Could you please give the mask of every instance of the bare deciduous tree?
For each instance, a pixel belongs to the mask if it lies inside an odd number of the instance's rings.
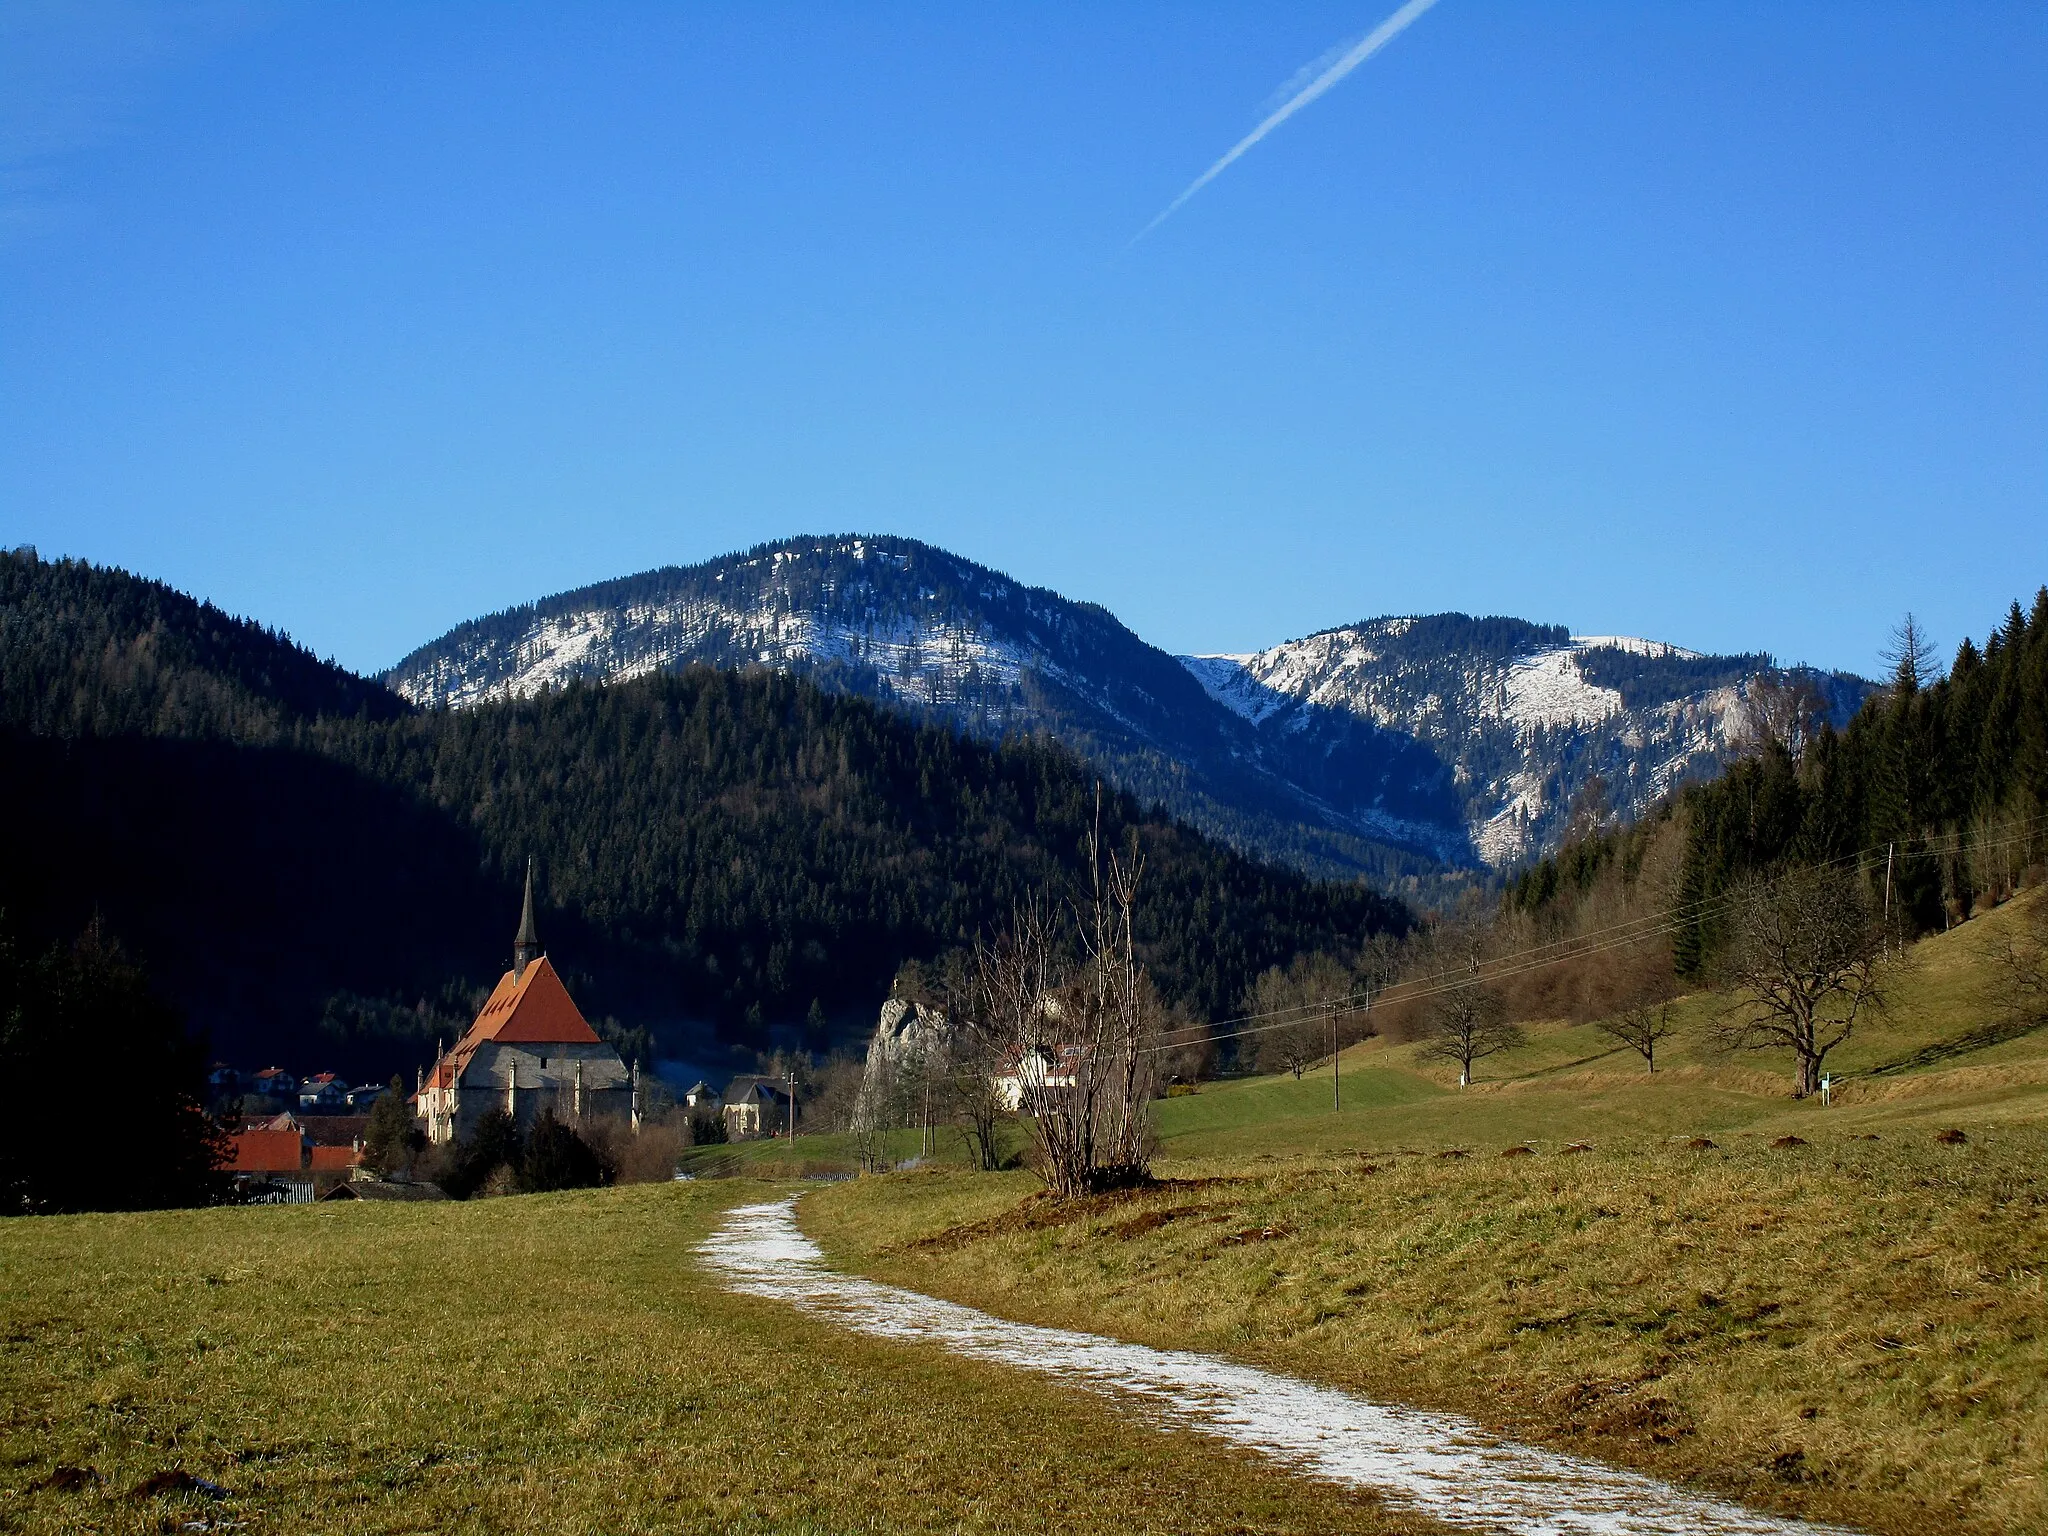
[[[1794,1097],[1818,1091],[1821,1065],[1829,1052],[1849,1038],[1859,1017],[1885,1007],[1890,975],[1899,962],[1886,958],[1883,932],[1873,918],[1862,880],[1851,871],[1797,870],[1775,881],[1755,881],[1737,892],[1730,919],[1730,941],[1723,970],[1737,997],[1713,1028],[1714,1041],[1726,1050],[1790,1048],[1795,1056]]]
[[[1019,1086],[1022,1110],[1030,1117],[1042,1172],[1055,1194],[1067,1197],[1140,1181],[1149,1172],[1151,1100],[1162,1012],[1136,955],[1133,914],[1143,864],[1134,841],[1122,854],[1103,852],[1097,832],[1090,832],[1090,888],[1074,908],[1073,941],[1068,943],[1046,899],[1021,906],[1008,933],[978,951],[980,1016],[999,1055]]]
[[[1655,1050],[1659,1043],[1677,1033],[1677,1026],[1672,1017],[1669,1003],[1636,1002],[1624,1007],[1617,1015],[1595,1024],[1599,1031],[1633,1050],[1644,1059],[1648,1071],[1655,1072]]]
[[[1748,682],[1734,728],[1735,746],[1744,753],[1759,753],[1773,741],[1784,748],[1795,760],[1800,759],[1827,717],[1827,703],[1810,673],[1802,669],[1774,676],[1762,673]]]
[[[1010,1107],[998,1082],[1003,1068],[1001,1047],[963,996],[954,1005],[958,1026],[948,1040],[940,1070],[935,1074],[944,1119],[960,1133],[973,1166],[982,1171],[994,1171],[1003,1165],[1003,1125],[1011,1116]]]
[[[1520,1026],[1506,1020],[1504,1002],[1482,984],[1476,982],[1450,990],[1434,999],[1423,1018],[1427,1042],[1417,1055],[1419,1061],[1455,1062],[1460,1068],[1460,1086],[1470,1086],[1474,1064],[1484,1058],[1526,1044],[1526,1035]]]
[[[889,1164],[886,1145],[887,1128],[884,1123],[886,1106],[871,1101],[878,1096],[873,1083],[864,1083],[860,1091],[851,1125],[851,1131],[856,1159],[862,1173],[869,1174],[887,1171]]]
[[[1475,1062],[1527,1043],[1521,1027],[1507,1020],[1507,1006],[1500,994],[1479,979],[1486,948],[1486,932],[1468,921],[1459,921],[1428,930],[1417,950],[1424,962],[1434,968],[1437,984],[1449,987],[1429,1000],[1422,1015],[1422,1033],[1426,1042],[1416,1058],[1421,1061],[1455,1062],[1460,1067],[1460,1086],[1469,1086]]]
[[[1288,967],[1272,967],[1259,976],[1245,997],[1245,1012],[1257,1019],[1250,1054],[1253,1065],[1267,1072],[1289,1071],[1298,1081],[1308,1067],[1332,1054],[1331,1013],[1338,1010],[1340,1029],[1350,1025],[1352,980],[1349,970],[1332,957],[1319,953],[1297,957]]]

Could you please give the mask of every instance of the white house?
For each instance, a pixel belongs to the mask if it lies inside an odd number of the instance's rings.
[[[297,1097],[300,1110],[328,1113],[344,1112],[349,1106],[349,1087],[333,1073],[320,1073],[302,1080]]]
[[[1006,1110],[1017,1112],[1025,1105],[1027,1094],[1036,1091],[1069,1090],[1076,1086],[1078,1047],[1061,1047],[1054,1052],[1034,1048],[1004,1062],[991,1081]]]
[[[728,1140],[737,1141],[789,1133],[791,1119],[791,1103],[787,1084],[774,1078],[755,1075],[734,1078],[725,1091],[722,1111]]]

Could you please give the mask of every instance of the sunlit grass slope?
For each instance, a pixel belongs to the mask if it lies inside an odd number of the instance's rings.
[[[1404,1047],[1370,1042],[1345,1053],[1343,1113],[1332,1112],[1330,1072],[1214,1084],[1159,1104],[1161,1189],[1057,1209],[1028,1174],[978,1176],[945,1169],[846,1184],[807,1197],[802,1219],[841,1263],[1010,1316],[1225,1352],[1387,1398],[1455,1408],[1510,1431],[1703,1484],[1751,1501],[1830,1516],[1883,1532],[2048,1531],[2048,1034],[1985,1046],[1982,945],[2009,911],[1919,945],[1893,1011],[1830,1062],[1850,1074],[1834,1107],[1789,1099],[1790,1064],[1767,1054],[1731,1061],[1706,1050],[1698,1032],[1722,1000],[1703,994],[1680,1005],[1687,1030],[1653,1075],[1590,1027],[1536,1027],[1529,1049],[1491,1060],[1471,1090]]]
[[[1590,1025],[1530,1025],[1528,1047],[1483,1061],[1472,1089],[1458,1090],[1454,1069],[1418,1063],[1419,1046],[1371,1041],[1346,1049],[1342,1065],[1343,1111],[1332,1112],[1331,1066],[1326,1062],[1301,1078],[1261,1078],[1204,1085],[1198,1095],[1162,1101],[1157,1116],[1165,1164],[1394,1149],[1488,1148],[1631,1136],[1688,1136],[1746,1130],[1774,1136],[1824,1122],[1840,1130],[1906,1117],[1933,1122],[1964,1112],[1980,1121],[2048,1116],[2048,1030],[1985,1046],[1982,1033],[1999,1018],[1986,993],[1985,945],[2047,891],[2036,891],[1978,921],[1914,945],[1891,1008],[1864,1025],[1827,1060],[1841,1087],[1833,1109],[1790,1100],[1790,1053],[1761,1052],[1727,1056],[1710,1048],[1706,1031],[1728,1000],[1710,991],[1680,999],[1674,1010],[1681,1034],[1660,1048],[1657,1074],[1646,1074],[1641,1059]]]
[[[1391,1399],[1459,1409],[1505,1430],[1706,1485],[1748,1500],[1838,1517],[1883,1532],[2042,1530],[2048,1446],[2048,1194],[2040,1129],[2010,1127],[1953,1147],[1916,1132],[1860,1142],[1829,1131],[1804,1146],[1694,1149],[1650,1141],[1586,1153],[1312,1162],[1061,1209],[1032,1198],[1029,1176],[929,1172],[841,1184],[806,1197],[802,1219],[840,1263],[1016,1318],[1100,1330],[1160,1345],[1214,1350]]]
[[[732,1181],[423,1206],[344,1205],[0,1221],[0,1530],[40,1533],[158,1532],[213,1518],[240,1532],[640,1532],[1415,1531],[1356,1496],[1297,1484],[1205,1438],[1150,1431],[1094,1398],[915,1347],[866,1342],[774,1303],[726,1296],[699,1274],[689,1252],[725,1204],[769,1190]],[[180,1471],[221,1485],[227,1497],[142,1490],[150,1478]]]

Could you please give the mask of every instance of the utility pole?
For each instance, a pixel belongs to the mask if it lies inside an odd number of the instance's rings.
[[[1333,1078],[1333,1112],[1341,1113],[1341,1061],[1338,1032],[1339,1005],[1331,1004],[1331,1029]]]
[[[1891,945],[1891,931],[1890,914],[1895,842],[1888,842],[1884,892],[1884,916],[1885,952],[1889,956]]]

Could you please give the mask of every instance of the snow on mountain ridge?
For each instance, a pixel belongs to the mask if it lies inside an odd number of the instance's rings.
[[[827,687],[872,697],[989,737],[1050,735],[1094,761],[1122,787],[1258,854],[1336,877],[1472,863],[1453,778],[1437,754],[1404,734],[1383,732],[1347,712],[1289,712],[1285,731],[1263,732],[1217,702],[1175,658],[1145,643],[1099,605],[1072,601],[912,540],[840,536],[795,539],[701,564],[638,573],[473,620],[421,647],[387,672],[385,681],[418,704],[462,707],[516,698],[573,682],[619,681],[699,663],[722,667],[763,666],[811,675]]]
[[[1724,759],[1747,720],[1747,682],[1706,687],[1682,697],[1631,709],[1621,688],[1588,676],[1592,652],[1639,659],[1643,663],[1713,663],[1704,653],[1636,636],[1572,635],[1563,644],[1532,644],[1505,653],[1473,648],[1416,649],[1418,619],[1400,617],[1341,626],[1249,654],[1212,654],[1180,658],[1210,695],[1262,729],[1289,728],[1291,710],[1340,709],[1431,743],[1449,760],[1466,802],[1467,830],[1481,859],[1497,868],[1511,865],[1552,842],[1573,795],[1594,771],[1607,778],[1620,808],[1643,811],[1691,774]],[[1601,673],[1631,670],[1608,659]]]
[[[462,625],[399,662],[385,680],[414,703],[460,707],[528,695],[575,681],[618,681],[699,664],[795,671],[988,737],[1048,733],[1099,763],[1107,775],[1244,847],[1325,875],[1414,870],[1413,855],[1445,864],[1507,866],[1557,843],[1577,791],[1598,772],[1622,808],[1640,810],[1687,776],[1724,760],[1745,715],[1748,680],[1769,658],[1711,656],[1635,636],[1574,635],[1562,626],[1451,614],[1370,619],[1250,653],[1173,658],[1140,640],[1100,606],[1070,600],[910,539],[840,536],[794,539],[691,567],[667,567],[564,593]],[[1838,715],[1861,701],[1858,680],[1816,675]]]
[[[925,706],[950,702],[976,684],[1014,687],[1028,667],[1049,667],[1050,658],[939,618],[856,624],[781,608],[773,592],[751,605],[694,600],[601,609],[541,620],[515,644],[502,668],[478,668],[472,655],[437,659],[396,681],[397,691],[415,702],[460,707],[525,696],[595,674],[616,682],[676,667],[714,637],[752,663],[781,668],[797,660],[863,666],[873,670],[881,686],[897,699]]]

